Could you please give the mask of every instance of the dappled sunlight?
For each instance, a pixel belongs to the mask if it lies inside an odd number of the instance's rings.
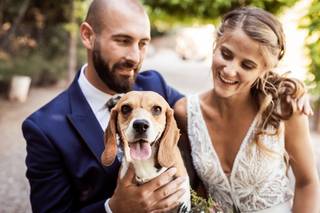
[[[308,11],[308,7],[311,3],[311,0],[303,0],[298,2],[295,6],[284,12],[284,14],[279,17],[283,25],[284,31],[286,36],[286,40],[287,44],[286,43],[287,50],[285,55],[283,59],[280,63],[278,69],[281,72],[292,71],[292,76],[297,78],[301,80],[305,80],[307,72],[307,68],[309,61],[309,59],[306,53],[304,45],[307,34],[307,29],[299,29],[299,25],[302,17],[306,15]]]

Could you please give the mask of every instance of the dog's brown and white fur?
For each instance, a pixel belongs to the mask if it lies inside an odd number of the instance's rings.
[[[188,177],[177,143],[180,135],[173,115],[173,111],[165,100],[159,94],[152,92],[141,92],[133,91],[124,95],[119,101],[111,112],[110,121],[105,133],[105,149],[101,157],[103,165],[111,165],[116,157],[117,151],[117,135],[124,154],[120,171],[120,179],[126,173],[129,163],[133,164],[135,171],[137,182],[141,184],[150,180],[159,175],[167,169],[173,166],[177,168],[176,176],[184,176]],[[185,181],[186,193],[182,198],[183,206],[190,210],[190,193],[189,178],[188,181]]]

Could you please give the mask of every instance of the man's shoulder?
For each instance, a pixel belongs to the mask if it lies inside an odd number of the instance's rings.
[[[135,79],[139,82],[143,82],[148,83],[151,81],[149,80],[154,81],[163,81],[163,77],[162,76],[158,71],[154,70],[146,70],[141,72],[137,75],[137,79]]]
[[[64,90],[50,101],[35,111],[30,115],[26,118],[26,120],[29,119],[33,120],[35,123],[37,120],[48,119],[53,116],[56,115],[60,114],[65,114],[70,111],[69,106],[70,105],[69,102],[68,94],[67,90]]]
[[[143,71],[138,74],[136,80],[136,89],[141,90],[162,90],[166,85],[166,83],[163,77],[158,71],[154,70],[145,70],[147,71]]]
[[[146,71],[140,72],[136,79],[136,83],[134,88],[132,89],[137,90],[152,91],[156,92],[162,96],[163,96],[166,101],[167,99],[167,101],[171,107],[173,107],[176,101],[180,99],[183,95],[175,89],[168,85],[163,77],[158,71],[154,70],[150,70]]]

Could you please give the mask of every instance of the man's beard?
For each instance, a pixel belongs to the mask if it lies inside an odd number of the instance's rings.
[[[96,71],[99,77],[104,83],[108,88],[118,93],[125,93],[131,91],[133,87],[136,77],[140,68],[141,68],[141,64],[136,64],[132,62],[127,60],[118,62],[116,63],[109,69],[108,64],[101,56],[100,47],[98,43],[96,43],[96,44],[93,51],[93,64]],[[133,78],[129,78],[120,77],[116,72],[117,69],[134,69],[134,74]]]

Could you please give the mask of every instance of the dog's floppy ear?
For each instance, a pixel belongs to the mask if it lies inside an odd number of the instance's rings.
[[[132,161],[130,153],[129,143],[128,142],[124,136],[124,134],[119,124],[121,123],[118,123],[117,129],[117,133],[118,133],[122,149],[123,149],[124,155],[125,158],[127,162],[131,162]]]
[[[104,142],[105,148],[101,156],[101,160],[103,165],[108,166],[112,164],[115,159],[117,152],[117,141],[116,137],[117,133],[117,120],[118,112],[116,108],[115,108],[113,109],[112,109],[110,118],[107,129],[106,130],[104,136]]]
[[[166,112],[166,126],[160,142],[159,144],[158,157],[157,155],[159,164],[163,167],[170,167],[174,164],[175,160],[175,152],[178,150],[177,145],[180,135],[179,130],[176,123],[173,110],[169,107]]]

